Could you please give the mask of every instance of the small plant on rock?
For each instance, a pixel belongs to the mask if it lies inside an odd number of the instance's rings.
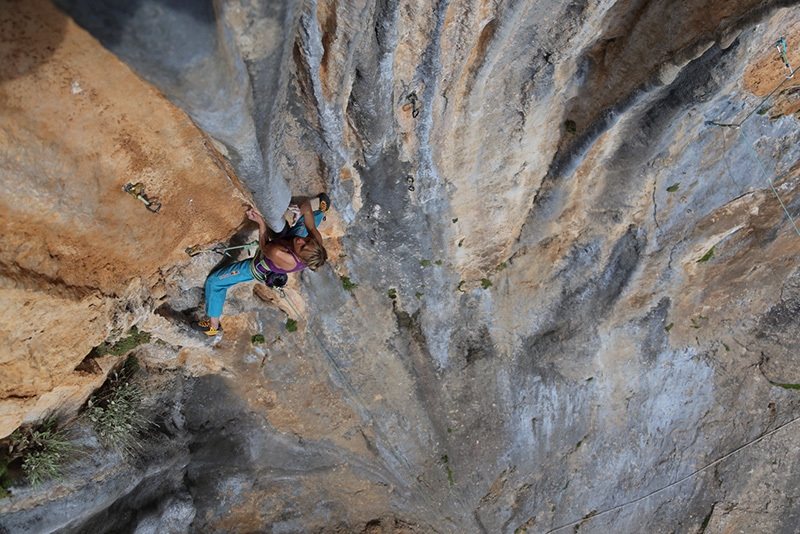
[[[77,452],[77,448],[67,438],[65,429],[57,427],[58,415],[51,415],[37,427],[16,429],[8,439],[8,456],[1,462],[7,465],[16,460],[21,460],[21,467],[26,479],[35,487],[48,480],[60,477],[64,465]],[[4,494],[10,485],[10,480],[5,472],[0,478]]]
[[[340,277],[342,284],[344,290],[351,292],[357,288],[358,288],[358,284],[351,281],[349,277],[345,276],[340,276]]]
[[[120,372],[114,371],[97,393],[88,400],[85,415],[91,423],[97,433],[102,444],[117,451],[121,454],[132,454],[140,448],[139,434],[150,424],[148,420],[141,411],[142,390],[140,386],[134,382],[133,376],[138,368],[138,361],[134,358],[128,358]]]
[[[120,356],[126,354],[138,346],[149,343],[151,339],[150,333],[143,331],[139,331],[136,326],[132,326],[126,336],[113,343],[107,340],[93,349],[93,356],[100,356],[111,355]]]

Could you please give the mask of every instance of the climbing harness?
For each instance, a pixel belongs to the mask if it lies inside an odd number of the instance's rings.
[[[406,179],[407,183],[409,184],[408,186],[408,190],[413,192],[415,189],[413,176],[409,175],[408,175]]]
[[[406,97],[411,104],[412,108],[412,117],[415,118],[419,115],[422,106],[418,106],[419,101],[415,90]]]
[[[259,241],[254,241],[240,246],[222,247],[218,246],[204,249],[198,245],[186,248],[185,251],[189,256],[194,256],[203,252],[211,251],[225,256],[232,257],[227,251],[245,248],[249,250],[250,249],[259,246]]]
[[[760,161],[754,147],[750,141],[745,135],[742,129],[742,125],[760,109],[789,79],[793,78],[796,70],[792,70],[786,55],[786,45],[785,41],[782,37],[775,44],[784,66],[790,70],[789,75],[784,75],[784,80],[763,99],[738,123],[722,123],[715,121],[709,121],[708,124],[720,127],[729,127],[739,131],[739,133],[746,143],[771,189],[790,221],[798,236],[800,236],[800,231],[774,186],[766,170]]]
[[[783,61],[785,68],[789,71],[789,75],[784,75],[788,80],[794,76],[794,72],[788,60],[786,53],[786,43],[784,38],[780,38],[775,44],[781,59]]]
[[[130,194],[145,204],[147,210],[153,213],[157,213],[161,209],[161,204],[147,198],[144,193],[144,185],[140,183],[133,184],[129,183],[123,187],[124,192]]]

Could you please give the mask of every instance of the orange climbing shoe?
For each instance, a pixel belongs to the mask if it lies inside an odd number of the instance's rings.
[[[210,320],[204,320],[192,323],[192,327],[196,330],[204,333],[209,336],[215,336],[223,330],[221,325],[216,329],[211,326]]]

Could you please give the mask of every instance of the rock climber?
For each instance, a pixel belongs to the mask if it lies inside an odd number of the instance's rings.
[[[319,210],[312,210],[311,199],[307,197],[295,197],[289,209],[297,218],[293,225],[287,224],[279,235],[272,239],[264,218],[251,207],[246,212],[247,218],[257,223],[259,228],[259,248],[253,258],[244,260],[222,268],[210,274],[205,284],[206,314],[208,318],[192,324],[193,328],[202,332],[209,336],[215,336],[223,330],[220,320],[227,291],[231,287],[237,284],[253,280],[264,281],[269,273],[293,273],[307,268],[315,271],[323,265],[327,258],[327,253],[317,226],[323,220],[331,204],[328,196],[323,193],[319,195]]]

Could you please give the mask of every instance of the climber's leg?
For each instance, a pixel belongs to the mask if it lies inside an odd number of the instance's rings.
[[[222,314],[224,303],[228,289],[236,284],[253,280],[250,268],[251,259],[247,259],[222,268],[210,274],[205,283],[206,313],[209,319],[201,323],[208,323],[199,327],[208,335],[215,335],[217,331],[222,330],[219,319]]]

